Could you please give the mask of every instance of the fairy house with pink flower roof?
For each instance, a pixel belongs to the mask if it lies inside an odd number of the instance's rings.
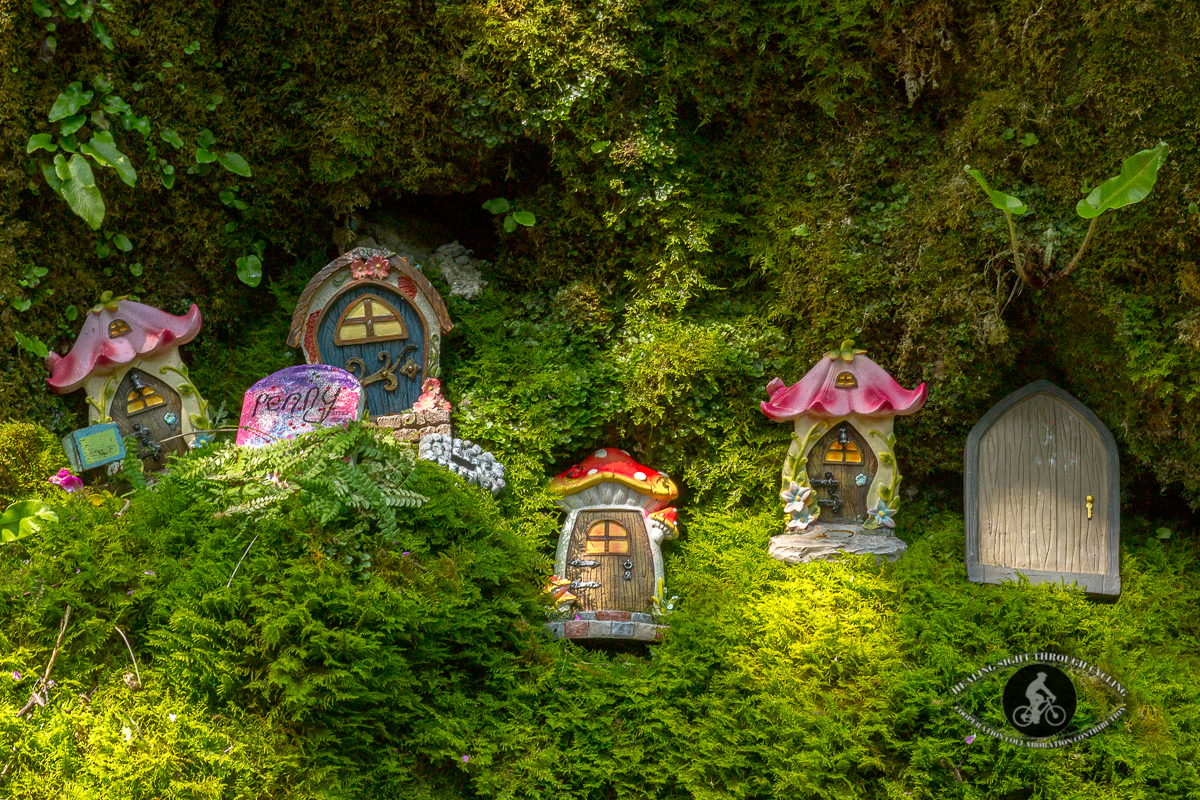
[[[661,542],[677,538],[676,509],[670,504],[678,495],[678,487],[671,478],[635,461],[627,452],[612,447],[601,449],[553,479],[549,488],[567,513],[556,550],[555,569],[547,591],[565,619],[549,623],[552,635],[574,639],[628,639],[654,642],[666,628],[661,623],[663,615],[673,608],[673,598],[666,598]]]
[[[52,391],[63,394],[85,388],[91,424],[115,422],[122,436],[134,436],[140,451],[152,468],[162,467],[170,453],[185,452],[210,426],[206,402],[191,382],[177,349],[193,339],[201,329],[201,314],[195,303],[183,316],[176,316],[147,305],[105,293],[100,302],[87,314],[77,340],[67,356],[51,352],[44,363],[51,374],[47,381]]]
[[[425,276],[405,259],[385,250],[363,247],[354,249],[331,262],[312,278],[298,299],[287,343],[301,349],[307,364],[328,364],[348,371],[358,377],[366,393],[366,406],[374,423],[402,431],[449,433],[450,408],[441,395],[439,381],[442,338],[453,326],[443,300]]]
[[[894,418],[921,410],[927,397],[925,383],[912,390],[905,389],[848,339],[837,349],[830,352],[799,382],[788,387],[777,377],[767,385],[769,399],[761,404],[762,412],[774,421],[794,423],[793,439],[782,470],[782,497],[788,519],[788,535],[772,541],[772,554],[784,561],[804,561],[827,558],[841,552],[872,552],[893,557],[904,551],[904,543],[891,535],[899,502],[900,475],[895,454]]]

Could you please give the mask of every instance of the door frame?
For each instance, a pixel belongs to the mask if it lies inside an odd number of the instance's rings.
[[[965,563],[969,580],[973,582],[998,583],[1024,575],[1032,585],[1047,582],[1076,583],[1089,594],[1116,596],[1120,594],[1120,487],[1119,458],[1115,438],[1097,415],[1070,394],[1045,379],[1035,381],[1010,394],[989,410],[972,429],[968,437],[964,457],[964,485]],[[1108,489],[1108,509],[1097,509],[1096,513],[1107,515],[1107,564],[1105,573],[1073,573],[1053,571],[1020,569],[999,565],[986,565],[979,562],[980,538],[978,499],[980,442],[989,429],[1012,408],[1037,394],[1046,394],[1062,402],[1092,428],[1100,440],[1105,451]]]

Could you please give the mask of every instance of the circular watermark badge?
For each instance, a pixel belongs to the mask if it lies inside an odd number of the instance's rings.
[[[1010,725],[1020,733],[1034,739],[1048,738],[1066,729],[1074,717],[1077,701],[1076,690],[1070,678],[1059,668],[1043,663],[1034,663],[1018,669],[1008,680],[1003,691],[1003,711]]]

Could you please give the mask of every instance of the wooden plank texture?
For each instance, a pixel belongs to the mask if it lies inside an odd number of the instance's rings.
[[[581,511],[576,517],[566,558],[567,565],[564,576],[574,581],[596,581],[602,585],[598,588],[581,588],[572,590],[578,599],[574,609],[581,611],[614,610],[648,613],[654,592],[654,563],[642,513],[626,509],[598,509]],[[609,553],[585,553],[586,533],[595,522],[611,520],[621,525],[629,533],[629,552],[621,554]],[[571,566],[572,561],[599,561],[599,566]],[[630,581],[624,578],[626,560],[632,564]]]
[[[864,437],[848,421],[836,425],[811,448],[807,458],[806,469],[810,482],[816,479],[824,479],[827,472],[840,484],[833,491],[843,501],[839,511],[835,514],[830,507],[823,505],[819,520],[826,523],[851,523],[860,524],[865,522],[867,513],[867,496],[878,467],[877,458]],[[829,462],[827,458],[831,445],[839,441],[843,430],[847,439],[856,445],[862,459],[859,463]],[[817,500],[827,500],[832,497],[828,487],[814,485]],[[856,479],[859,474],[865,475],[865,482],[860,486]]]
[[[1048,394],[1036,394],[1015,405],[992,424],[979,440],[978,485],[979,564],[1002,565],[1021,570],[1037,570],[1068,573],[1105,573],[1109,561],[1108,542],[1109,480],[1105,445],[1091,425],[1062,401]],[[1087,518],[1086,496],[1093,496],[1092,519]]]

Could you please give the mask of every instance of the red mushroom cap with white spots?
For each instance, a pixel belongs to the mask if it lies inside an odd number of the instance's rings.
[[[550,484],[550,491],[560,495],[571,495],[605,481],[615,481],[631,488],[664,504],[678,496],[678,487],[671,478],[639,463],[623,450],[609,447],[601,449],[568,470],[555,477]]]

